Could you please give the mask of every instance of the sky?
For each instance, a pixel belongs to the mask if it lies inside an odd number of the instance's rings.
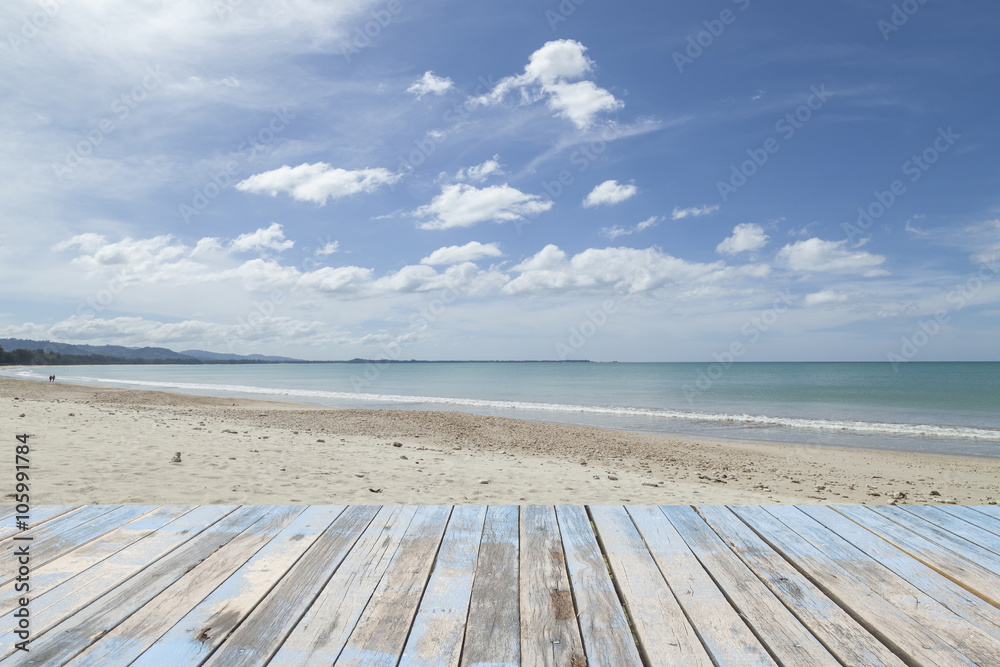
[[[879,361],[1000,360],[1000,136],[996,119],[1000,92],[1000,6],[994,2],[737,0],[614,3],[586,0],[486,3],[397,0],[212,0],[7,0],[0,16],[0,337],[281,355],[307,359],[588,359],[596,361]]]

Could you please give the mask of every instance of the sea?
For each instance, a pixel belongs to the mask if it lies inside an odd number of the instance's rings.
[[[814,363],[797,362],[685,363],[549,362],[404,362],[277,364],[68,366],[5,369],[1,375],[45,381],[53,373],[60,382],[99,386],[168,391],[209,396],[246,397],[341,408],[455,411],[699,439],[846,447],[1000,458],[1000,362]]]

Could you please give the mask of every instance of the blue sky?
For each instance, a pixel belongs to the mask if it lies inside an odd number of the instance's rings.
[[[39,2],[14,0],[0,7],[0,221],[0,336],[283,355],[305,358],[580,359],[633,361],[778,360],[1000,360],[1000,215],[997,122],[1000,10],[995,3],[924,1],[606,3],[595,0],[487,3],[385,1]]]

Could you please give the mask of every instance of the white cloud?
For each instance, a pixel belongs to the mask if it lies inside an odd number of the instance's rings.
[[[267,229],[260,228],[254,232],[242,234],[230,243],[230,249],[235,252],[244,252],[256,250],[272,250],[279,252],[294,247],[294,242],[285,238],[282,225],[273,222]]]
[[[413,212],[413,216],[430,219],[419,224],[419,228],[433,230],[470,226],[483,221],[511,221],[538,214],[552,208],[553,202],[543,200],[540,196],[527,194],[505,184],[500,186],[490,186],[482,189],[466,184],[451,184],[443,187],[441,193],[434,198],[431,203],[420,207]]]
[[[456,180],[463,181],[467,180],[482,183],[491,175],[495,174],[500,175],[504,173],[499,162],[499,155],[494,155],[493,158],[482,163],[471,167],[460,169],[456,174]]]
[[[888,271],[878,268],[886,261],[886,256],[873,254],[863,251],[851,251],[843,249],[847,241],[827,241],[816,238],[785,245],[778,253],[777,258],[792,270],[806,272],[830,272],[859,274],[865,277],[874,277],[888,275]]]
[[[695,206],[682,209],[679,206],[674,208],[671,216],[672,220],[677,220],[689,217],[697,217],[710,214],[718,210],[720,205],[706,205],[701,207]]]
[[[279,192],[285,192],[298,201],[309,201],[324,205],[328,199],[337,199],[359,193],[370,193],[382,186],[393,184],[402,177],[383,168],[348,170],[330,167],[327,163],[320,162],[312,164],[302,164],[293,168],[285,165],[277,169],[254,175],[236,184],[238,190],[257,194],[264,193],[274,196]]]
[[[549,291],[594,290],[612,290],[623,293],[635,293],[673,284],[685,285],[715,278],[732,278],[735,274],[733,270],[727,270],[722,261],[709,264],[691,262],[667,255],[654,248],[641,249],[621,248],[588,249],[570,258],[558,247],[550,244],[533,256],[511,269],[521,274],[504,286],[503,292],[509,295]],[[761,271],[755,268],[743,270],[743,274],[761,276]]]
[[[316,249],[315,254],[317,256],[327,256],[338,252],[339,248],[339,241],[334,240],[326,243],[323,247]]]
[[[456,245],[439,248],[426,257],[420,260],[420,264],[431,265],[451,265],[474,261],[484,257],[497,257],[502,255],[496,243],[483,244],[477,241],[473,241],[461,246]]]
[[[830,303],[836,303],[848,301],[848,295],[836,292],[832,290],[824,290],[819,292],[807,294],[802,301],[805,306],[812,306]]]
[[[633,184],[622,185],[615,180],[607,180],[594,188],[587,196],[583,202],[583,206],[588,208],[599,205],[611,205],[623,202],[635,195],[638,191],[637,187]]]
[[[605,227],[600,229],[599,232],[610,239],[625,235],[629,235],[643,231],[646,229],[657,225],[660,218],[659,216],[652,216],[642,221],[633,227],[627,228],[620,226]]]
[[[763,228],[758,225],[750,223],[736,225],[732,234],[717,245],[716,250],[719,254],[732,255],[747,251],[755,251],[764,247],[770,238],[764,233]]]
[[[444,78],[435,76],[432,71],[426,71],[423,76],[407,88],[407,92],[417,95],[418,101],[423,95],[432,93],[439,96],[443,94],[454,87],[453,82],[450,78]]]
[[[529,104],[545,98],[548,105],[556,114],[569,120],[579,129],[584,129],[593,124],[596,116],[602,112],[615,110],[624,107],[623,103],[606,90],[598,87],[590,80],[573,82],[591,72],[594,63],[583,53],[588,49],[576,41],[563,39],[548,42],[532,54],[523,74],[504,78],[490,92],[470,100],[473,104],[490,105],[500,104],[509,93],[519,92],[520,104]]]

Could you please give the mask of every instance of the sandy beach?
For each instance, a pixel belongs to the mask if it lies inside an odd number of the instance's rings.
[[[160,392],[101,388],[0,378],[0,426],[14,447],[14,434],[29,433],[33,504],[536,504],[597,504],[936,503],[985,504],[1000,500],[1000,460],[837,448],[691,440],[449,412],[339,410],[258,400],[202,397]]]

